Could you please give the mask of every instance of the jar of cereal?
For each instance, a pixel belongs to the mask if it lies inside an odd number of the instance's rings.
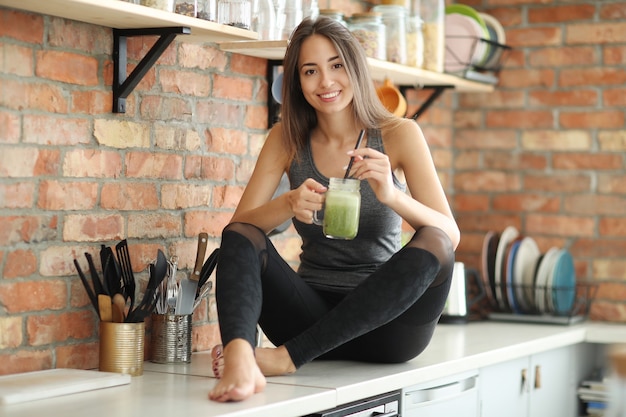
[[[406,21],[406,33],[407,55],[407,65],[418,68],[422,68],[424,60],[424,42],[422,30],[422,19],[418,16],[409,16]]]
[[[386,29],[386,51],[387,61],[407,65],[406,46],[406,10],[404,7],[395,5],[380,5],[374,7],[372,11],[381,13],[383,22]]]
[[[320,9],[319,11],[319,15],[321,16],[325,16],[337,21],[343,25],[343,26],[347,26],[347,25],[344,19],[344,14],[340,10],[332,9]]]
[[[382,21],[381,14],[374,12],[365,12],[363,13],[356,13],[351,16],[348,23],[348,27],[364,49],[367,56],[371,58],[382,60],[386,60],[386,38],[385,27]]]

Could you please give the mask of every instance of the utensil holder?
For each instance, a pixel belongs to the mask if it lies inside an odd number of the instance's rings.
[[[152,362],[164,364],[183,363],[191,363],[191,357],[192,315],[158,314],[152,314],[152,335],[151,340]]]
[[[127,323],[105,322],[101,321],[99,329],[100,344],[99,349],[99,370],[109,372],[128,374],[132,376],[139,376],[143,374],[144,349],[145,341],[145,326],[144,322],[134,323]]]

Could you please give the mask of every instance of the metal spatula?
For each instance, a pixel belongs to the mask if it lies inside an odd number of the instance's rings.
[[[197,289],[206,251],[208,240],[208,234],[203,232],[198,235],[198,245],[196,259],[194,268],[190,276],[182,279],[180,283],[180,287],[179,291],[181,292],[180,302],[176,303],[176,315],[185,315],[193,313],[193,307],[196,296]]]

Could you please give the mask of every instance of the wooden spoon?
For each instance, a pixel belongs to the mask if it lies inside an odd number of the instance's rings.
[[[113,296],[112,303],[112,315],[113,321],[119,323],[123,323],[125,319],[125,309],[126,305],[124,295],[118,293]]]
[[[98,294],[98,304],[100,319],[101,321],[110,322],[112,321],[112,306],[111,297],[107,295],[103,294]]]

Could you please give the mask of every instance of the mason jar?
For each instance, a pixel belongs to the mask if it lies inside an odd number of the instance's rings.
[[[352,15],[348,22],[348,27],[364,49],[367,57],[383,60],[386,60],[386,38],[385,27],[382,21],[381,14],[374,12],[365,12],[363,13],[356,13]]]
[[[344,18],[344,14],[340,10],[332,9],[320,9],[319,11],[319,15],[321,16],[325,16],[337,21],[342,24],[342,25],[347,27],[347,24]]]
[[[218,0],[218,23],[243,29],[250,30],[251,26],[251,15],[252,7],[251,0]]]
[[[408,16],[406,22],[406,35],[407,57],[407,65],[412,67],[421,68],[423,67],[424,57],[424,42],[422,30],[422,19],[418,16]]]
[[[373,7],[372,11],[381,13],[383,23],[386,29],[386,57],[387,61],[396,63],[406,65],[407,61],[406,50],[406,10],[404,7],[395,5],[381,5]]]
[[[197,0],[175,0],[175,13],[191,17],[197,17]]]

